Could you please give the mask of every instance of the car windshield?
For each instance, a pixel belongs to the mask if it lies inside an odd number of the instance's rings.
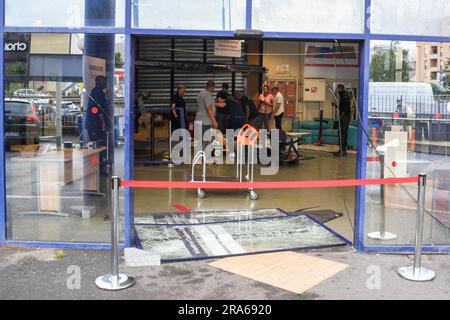
[[[8,115],[21,116],[25,116],[31,113],[31,104],[23,102],[5,102],[5,114]]]

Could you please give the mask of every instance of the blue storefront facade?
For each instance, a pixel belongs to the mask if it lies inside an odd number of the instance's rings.
[[[359,87],[357,101],[359,115],[358,144],[356,170],[356,180],[370,177],[367,158],[371,157],[367,132],[369,127],[370,109],[369,85],[371,81],[371,57],[377,45],[382,48],[384,44],[400,43],[399,47],[416,47],[415,43],[450,43],[450,13],[446,1],[351,0],[339,1],[317,0],[287,1],[244,0],[227,2],[217,1],[218,10],[207,1],[167,1],[163,3],[155,0],[106,0],[62,1],[62,8],[52,8],[52,1],[43,2],[4,0],[0,8],[0,22],[2,42],[6,44],[6,38],[12,34],[50,35],[79,34],[84,35],[83,55],[105,60],[105,72],[110,92],[114,91],[113,80],[114,68],[111,62],[114,58],[114,39],[120,36],[123,41],[123,66],[125,77],[123,101],[124,143],[123,152],[116,156],[113,150],[106,151],[109,158],[121,157],[124,165],[118,172],[124,180],[136,180],[134,166],[134,119],[135,108],[134,57],[136,36],[222,39],[237,39],[236,30],[263,30],[262,40],[337,41],[359,43]],[[93,241],[82,237],[74,237],[72,241],[62,241],[40,233],[30,238],[15,237],[12,232],[15,227],[9,212],[15,206],[6,198],[14,193],[13,199],[22,199],[11,190],[15,188],[8,181],[8,168],[18,160],[9,157],[5,148],[6,140],[2,139],[0,148],[0,202],[5,205],[0,206],[0,245],[15,246],[84,249],[109,249],[108,237]],[[374,224],[366,219],[370,210],[367,206],[368,190],[364,187],[356,187],[353,246],[360,252],[413,252],[413,242],[395,243],[371,242],[367,238],[368,229]],[[123,247],[134,246],[134,191],[127,187],[123,192]],[[437,240],[432,234],[424,248],[424,252],[450,252],[450,244],[447,237]],[[4,117],[0,117],[0,135],[5,137],[7,123]],[[0,84],[0,92],[15,88],[7,88],[5,81]],[[1,51],[0,61],[5,61],[7,52]],[[20,19],[15,16],[27,7],[26,12]],[[5,114],[5,102],[0,105],[1,114]],[[73,16],[74,11],[77,19],[67,20],[66,15]],[[7,67],[2,63],[0,70],[4,75]],[[31,45],[32,54],[38,52],[35,45]],[[115,143],[111,140],[105,148],[109,149]],[[51,19],[62,9],[60,18]],[[446,155],[438,161],[446,162]],[[114,159],[108,163],[114,168]],[[420,17],[429,16],[427,22]]]

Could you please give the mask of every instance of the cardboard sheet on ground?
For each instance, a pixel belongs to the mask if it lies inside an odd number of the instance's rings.
[[[285,250],[302,249],[342,246],[350,242],[313,220],[307,216],[299,216],[295,217],[287,216],[268,219],[262,219],[242,221],[185,225],[135,225],[140,245],[143,249],[159,253],[162,261],[177,261],[201,259],[277,251]]]
[[[298,294],[300,294],[308,290],[336,274],[346,269],[348,265],[293,252],[277,252],[279,253],[262,254],[227,258],[210,263],[210,266],[276,287]]]

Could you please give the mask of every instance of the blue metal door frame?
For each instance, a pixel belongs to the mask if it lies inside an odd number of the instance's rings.
[[[132,7],[132,0],[126,0],[125,21],[125,28],[94,28],[86,27],[74,29],[70,28],[22,27],[6,27],[4,21],[5,1],[0,2],[0,23],[2,44],[4,43],[4,32],[31,33],[62,33],[107,34],[125,34],[125,72],[126,76],[125,95],[125,163],[125,179],[134,179],[134,156],[133,152],[134,120],[134,36],[138,35],[161,36],[227,38],[234,38],[234,33],[230,31],[192,30],[155,30],[132,28],[138,25],[137,0],[133,1],[136,6]],[[272,32],[266,32],[263,39],[290,39],[294,40],[323,39],[332,39],[357,41],[361,43],[360,60],[359,94],[358,99],[361,116],[363,120],[362,126],[367,127],[368,109],[368,95],[370,60],[370,40],[379,40],[450,42],[450,37],[435,37],[371,34],[370,27],[370,14],[371,0],[365,0],[365,27],[363,33],[359,34]],[[10,241],[6,239],[5,155],[4,148],[4,140],[0,144],[0,200],[3,204],[0,208],[0,245],[13,245],[35,247],[67,248],[76,249],[110,249],[110,245],[106,243],[69,243],[25,241]],[[365,246],[364,238],[365,187],[356,188],[354,247],[361,252],[413,252],[413,246]],[[134,240],[134,193],[132,189],[125,188],[124,236],[125,240],[121,247],[132,247]],[[358,134],[358,149],[356,178],[363,180],[366,176],[367,138],[359,127]],[[252,0],[246,0],[246,28],[251,29],[253,12]],[[424,252],[450,252],[450,246],[424,246]],[[2,75],[4,71],[3,58],[4,54],[3,49],[0,54],[0,70]],[[3,116],[0,116],[0,135],[4,136]],[[4,114],[3,98],[0,104],[0,114]],[[4,82],[0,81],[0,91],[4,94]]]

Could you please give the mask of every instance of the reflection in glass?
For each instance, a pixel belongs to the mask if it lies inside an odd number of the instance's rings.
[[[120,53],[122,36],[67,34],[23,34],[9,33],[5,35],[5,43],[17,44],[5,52],[5,81],[4,104],[6,175],[7,235],[10,240],[73,242],[108,242],[110,238],[110,193],[108,182],[112,174],[122,175],[119,169],[123,160],[121,125],[123,121],[123,96],[120,92],[121,83],[116,81],[115,74],[121,74],[121,69],[115,69],[115,45]],[[101,115],[104,120],[103,126],[91,118]],[[92,131],[87,122],[99,129],[100,133]]]
[[[52,0],[43,0],[38,2],[31,0],[5,0],[5,26],[30,27],[54,27],[77,28],[88,26],[107,27],[125,27],[125,0],[60,0],[56,1]],[[95,25],[90,24],[85,21],[85,16],[89,16],[89,12],[106,17],[100,21]]]
[[[156,29],[178,29],[201,30],[233,30],[245,28],[246,10],[246,0],[173,0],[164,2],[151,0],[140,0],[139,2],[135,1],[133,5],[133,27],[139,28]]]
[[[369,124],[367,131],[370,141],[368,149],[367,177],[371,178],[416,176],[425,172],[428,176],[424,244],[448,245],[450,241],[449,235],[450,221],[450,195],[448,186],[450,181],[450,84],[448,80],[450,61],[449,43],[404,42],[396,41],[371,41],[370,83],[369,88]],[[386,219],[386,231],[396,235],[397,239],[386,241],[367,239],[365,243],[379,245],[396,244],[400,245],[413,244],[414,240],[416,214],[417,185],[395,185],[385,186],[384,199],[380,198],[380,186],[366,187],[366,233],[380,231],[380,217],[385,207]],[[442,60],[446,62],[439,66],[437,52],[442,52]],[[437,77],[430,77],[433,72],[437,73]]]
[[[314,1],[304,0],[253,0],[253,28],[266,31],[295,32],[316,33],[364,33],[364,1],[358,0],[318,0]]]
[[[371,32],[377,34],[417,35],[432,36],[450,36],[450,8],[448,0],[373,0],[371,3]]]

